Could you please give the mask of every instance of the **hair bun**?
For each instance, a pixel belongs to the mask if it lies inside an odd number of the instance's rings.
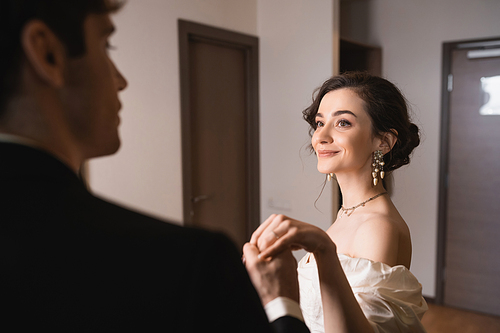
[[[385,155],[384,159],[388,164],[387,171],[391,171],[409,163],[410,161],[410,156],[413,151],[420,143],[420,139],[419,130],[418,126],[413,123],[409,123],[409,124],[405,131],[398,133],[398,139],[396,143],[390,153]]]
[[[411,150],[412,150],[417,147],[420,143],[420,131],[418,127],[418,126],[413,123],[410,123],[409,129],[410,133],[409,138],[409,145],[411,145]]]

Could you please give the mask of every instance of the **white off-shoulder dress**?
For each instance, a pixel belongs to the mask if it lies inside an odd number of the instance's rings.
[[[420,321],[428,307],[422,295],[422,287],[414,275],[403,265],[391,267],[385,264],[362,258],[352,258],[343,254],[338,254],[339,260],[355,296],[362,310],[376,333],[411,332],[426,332]],[[317,266],[313,255],[307,253],[298,264],[298,272],[300,292],[300,304],[306,324],[313,333],[324,333],[324,321]]]

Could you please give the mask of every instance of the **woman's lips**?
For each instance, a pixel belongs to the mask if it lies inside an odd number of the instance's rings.
[[[320,157],[331,157],[336,155],[340,152],[339,151],[327,150],[318,150],[317,152],[317,156]]]

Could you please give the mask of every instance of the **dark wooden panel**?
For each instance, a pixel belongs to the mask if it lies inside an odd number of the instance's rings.
[[[496,315],[500,315],[500,225],[500,116],[490,116],[480,115],[479,110],[485,100],[481,87],[481,77],[500,75],[500,58],[476,59],[472,60],[467,58],[467,50],[454,50],[452,56],[453,90],[450,95],[448,177],[448,187],[446,217],[446,271],[444,295],[445,304],[457,307]]]
[[[258,39],[252,36],[182,20],[178,20],[181,96],[182,154],[183,175],[184,225],[194,225],[221,230],[227,233],[239,247],[247,240],[260,223],[259,130],[258,66]]]
[[[246,150],[246,119],[245,54],[243,50],[193,41],[190,45],[190,60],[191,76],[190,80],[191,102],[191,131],[192,135],[191,154],[192,167],[191,172],[193,197],[201,199],[193,205],[193,225],[225,231],[241,247],[247,239],[246,230],[248,216],[246,208],[247,197],[246,170],[247,161]]]

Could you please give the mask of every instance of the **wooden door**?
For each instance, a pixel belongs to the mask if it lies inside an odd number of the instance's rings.
[[[479,44],[470,42],[454,44],[448,51],[450,62],[449,73],[446,77],[446,92],[448,96],[448,114],[445,118],[448,130],[447,149],[443,153],[447,155],[447,160],[443,168],[445,199],[441,224],[445,222],[443,235],[444,247],[443,279],[444,287],[443,301],[446,305],[500,316],[500,105],[494,105],[500,96],[500,52],[494,57]]]
[[[340,59],[339,63],[340,73],[351,71],[365,71],[373,75],[382,76],[382,51],[380,47],[368,45],[343,38],[340,38]]]
[[[240,249],[245,242],[249,240],[250,234],[259,224],[259,160],[257,78],[257,38],[185,21],[179,21],[181,66],[182,124],[184,200],[184,214],[185,224],[225,232]]]

